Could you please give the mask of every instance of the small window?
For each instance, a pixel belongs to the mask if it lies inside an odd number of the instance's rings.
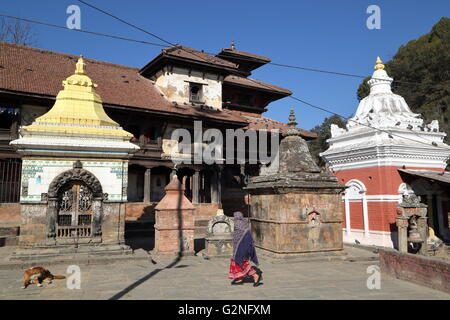
[[[9,130],[13,124],[13,122],[17,120],[17,116],[19,112],[19,108],[5,107],[0,107],[0,129],[5,129]]]
[[[203,85],[201,84],[193,83],[189,83],[189,90],[190,98],[189,96],[190,102],[194,102],[201,103],[203,102]]]
[[[152,127],[147,128],[144,135],[146,144],[154,144],[158,143],[158,139],[160,135],[159,132],[159,128],[155,127],[152,126]]]

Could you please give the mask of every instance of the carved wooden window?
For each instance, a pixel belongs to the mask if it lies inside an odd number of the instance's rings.
[[[189,100],[190,102],[199,103],[203,103],[203,86],[202,84],[194,83],[189,83]]]
[[[89,187],[81,183],[76,182],[71,184],[60,192],[59,201],[59,209],[57,223],[57,233],[58,237],[91,237],[92,211],[92,192]]]

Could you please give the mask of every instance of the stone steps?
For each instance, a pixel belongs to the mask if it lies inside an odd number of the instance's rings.
[[[0,226],[0,247],[9,246],[14,246],[18,245],[19,239],[20,227],[18,226]]]

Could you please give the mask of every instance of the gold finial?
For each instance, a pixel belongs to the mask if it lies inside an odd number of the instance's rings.
[[[86,64],[85,65],[83,57],[81,54],[76,64],[76,69],[75,74],[86,74],[86,72],[85,68]]]
[[[382,62],[382,61],[378,55],[376,62],[376,64],[374,68],[376,70],[384,70],[385,67],[383,63]]]
[[[231,45],[231,49],[234,50],[235,50],[235,44],[234,40],[232,40]]]

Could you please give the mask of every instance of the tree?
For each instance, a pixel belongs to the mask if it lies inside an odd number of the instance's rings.
[[[308,142],[309,149],[311,154],[316,162],[321,167],[326,164],[322,160],[318,154],[324,151],[328,148],[327,138],[328,140],[331,136],[331,132],[330,128],[331,124],[335,124],[341,127],[345,128],[346,122],[340,117],[336,115],[332,116],[324,119],[323,123],[314,127],[311,131],[317,133],[318,137],[315,139]]]
[[[30,46],[32,45],[36,45],[35,35],[32,32],[31,26],[18,20],[11,22],[4,18],[0,18],[0,41],[4,41],[13,43],[18,44]]]
[[[410,41],[405,45],[401,46],[391,61],[385,63],[386,70],[390,76],[394,78],[393,88],[393,92],[404,97],[413,112],[422,114],[425,121],[429,122],[435,119],[439,121],[440,127],[447,133],[446,142],[450,141],[450,126],[449,122],[450,114],[450,19],[443,16],[438,23],[433,26],[431,31],[415,40]],[[369,94],[369,89],[366,78],[359,87],[357,93],[358,99],[361,100]]]

